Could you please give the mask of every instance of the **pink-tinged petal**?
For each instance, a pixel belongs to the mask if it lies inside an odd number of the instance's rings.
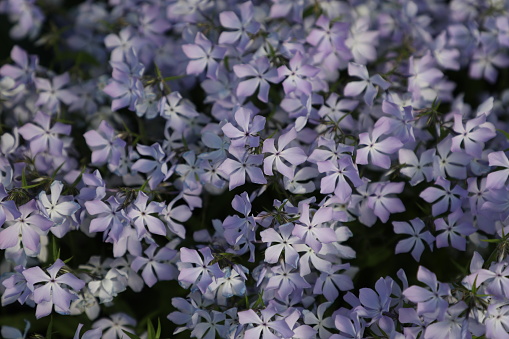
[[[371,158],[371,163],[385,169],[389,169],[391,165],[391,161],[389,157],[389,156],[383,154],[375,150],[369,153]]]
[[[183,246],[180,250],[180,257],[182,262],[185,262],[194,263],[200,266],[204,265],[203,264],[203,260],[202,259],[196,250],[189,249]]]
[[[319,209],[318,209],[316,213],[314,215],[312,220],[312,224],[314,225],[318,225],[332,220],[333,212],[332,208],[330,207],[323,207]]]
[[[36,284],[40,282],[46,282],[50,280],[49,276],[39,267],[37,266],[24,270],[22,273],[29,284],[32,285]]]
[[[368,80],[369,79],[369,75],[366,66],[358,63],[350,62],[348,65],[348,75],[358,77],[364,80]]]
[[[66,312],[70,311],[69,310],[70,304],[73,298],[72,294],[65,290],[57,284],[54,284],[52,290],[52,300],[55,305],[59,307]]]
[[[258,73],[254,67],[250,65],[246,64],[242,64],[240,65],[235,65],[234,64],[233,69],[237,77],[241,78],[250,76],[254,77],[258,75]]]
[[[384,79],[378,74],[376,74],[370,79],[373,84],[380,86],[383,90],[387,90],[390,86],[390,83]]]
[[[232,32],[222,32],[218,40],[219,44],[234,44],[242,35],[241,31],[234,31]]]
[[[272,246],[268,247],[265,251],[265,261],[268,263],[273,263],[271,264],[277,263],[284,247],[284,245],[282,244]]]
[[[368,83],[365,81],[353,81],[346,84],[344,91],[344,95],[347,96],[353,97],[357,96],[364,91]]]
[[[437,188],[433,187],[429,187],[423,191],[419,196],[423,199],[429,203],[431,203],[442,197],[443,197],[444,193],[443,191]]]
[[[498,166],[502,167],[509,168],[509,160],[503,151],[498,151],[500,152],[493,152],[488,155],[489,163],[490,166]]]
[[[428,300],[432,297],[432,293],[429,291],[421,287],[417,286],[410,286],[410,287],[404,290],[403,293],[406,298],[415,303],[423,302]]]
[[[8,227],[0,232],[0,249],[5,250],[5,249],[13,247],[17,245],[19,240],[20,228],[15,226],[10,226],[12,227]]]
[[[91,147],[95,147],[104,146],[109,142],[103,138],[98,132],[94,130],[91,130],[83,134],[87,144]]]
[[[369,84],[368,82],[366,91],[363,97],[364,101],[368,106],[372,106],[373,104],[373,102],[378,92],[378,91],[370,82]]]
[[[151,233],[160,235],[165,236],[166,234],[166,227],[165,227],[163,222],[157,218],[149,215],[145,217],[146,221],[146,224],[148,229]]]
[[[21,228],[23,246],[26,247],[32,251],[37,253],[39,250],[40,239],[40,235],[31,227],[27,226]]]
[[[29,124],[26,124],[20,128],[18,130],[19,133],[24,139],[29,141],[45,133],[45,131],[41,128],[31,123],[27,123]]]
[[[199,59],[206,58],[207,54],[200,46],[192,44],[186,44],[182,45],[182,47],[183,52],[191,59]]]
[[[282,174],[289,179],[292,180],[294,176],[294,169],[290,167],[283,163],[283,161],[279,158],[281,157],[276,157],[275,160],[276,164],[276,168],[278,172]]]
[[[279,150],[283,150],[289,143],[297,138],[297,133],[294,127],[287,132],[279,137],[278,142],[278,146]]]
[[[237,16],[234,12],[230,11],[225,11],[227,12],[221,12],[219,16],[220,18],[221,25],[224,27],[232,29],[239,29],[239,31],[242,27],[242,24]]]
[[[488,174],[486,182],[486,188],[489,189],[498,189],[503,188],[509,176],[509,169],[505,169],[505,170],[496,171]]]
[[[85,204],[86,209],[88,213],[92,215],[96,215],[102,213],[107,213],[111,212],[110,208],[103,202],[99,200],[95,200],[93,201],[86,201]]]
[[[205,58],[201,58],[203,59],[191,60],[189,63],[186,69],[187,74],[196,74],[194,75],[200,74],[204,71],[207,66],[207,61]]]
[[[71,273],[64,273],[64,274],[57,278],[56,280],[58,283],[62,283],[67,285],[74,289],[75,291],[79,291],[85,286],[85,282],[82,280],[78,278]]]
[[[260,81],[258,78],[253,78],[241,82],[238,84],[236,92],[237,96],[242,97],[248,97],[252,95],[255,92],[259,85]]]

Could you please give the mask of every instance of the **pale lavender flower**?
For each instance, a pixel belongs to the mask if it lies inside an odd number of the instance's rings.
[[[429,324],[424,333],[424,339],[437,339],[460,338],[464,338],[468,337],[464,334],[465,328],[467,325],[464,315],[465,310],[467,309],[467,305],[463,301],[459,301],[459,302],[448,308],[444,316],[444,320]]]
[[[20,304],[24,304],[28,301],[30,304],[30,299],[28,298],[32,296],[32,291],[29,287],[23,272],[26,269],[20,265],[14,267],[14,272],[7,273],[3,279],[2,284],[5,289],[1,297],[1,303],[2,307],[15,302],[17,300]]]
[[[400,173],[410,178],[410,184],[414,186],[425,180],[428,182],[433,179],[433,160],[435,156],[435,149],[431,149],[424,151],[420,156],[420,160],[412,150],[402,148],[399,151],[399,163],[406,166],[400,169]]]
[[[418,218],[414,219],[410,220],[410,224],[407,222],[393,222],[394,230],[395,234],[408,234],[410,237],[399,241],[395,249],[395,254],[411,252],[413,258],[418,262],[425,248],[424,243],[426,242],[432,251],[435,238],[428,230],[424,230],[425,226],[424,222]]]
[[[151,244],[144,252],[146,256],[139,256],[135,258],[131,264],[132,269],[137,272],[143,268],[141,275],[148,287],[152,287],[157,281],[172,280],[177,277],[177,273],[175,267],[167,262],[171,260],[177,255],[177,251],[166,246],[160,247],[156,254],[158,247],[156,244]]]
[[[390,182],[379,182],[377,183],[373,183],[372,188],[372,193],[368,199],[368,206],[373,210],[375,215],[384,223],[387,222],[391,213],[399,213],[405,211],[405,207],[400,199],[391,195],[394,194],[401,193],[405,187],[403,182],[394,183]]]
[[[368,17],[362,17],[356,20],[355,20],[349,32],[348,38],[345,42],[346,45],[350,50],[355,62],[359,64],[365,64],[376,59],[377,55],[376,48],[378,44],[379,31],[369,30],[370,23]]]
[[[98,216],[90,221],[89,232],[105,232],[103,238],[111,237],[115,241],[119,240],[120,236],[125,225],[129,222],[126,214],[124,210],[120,208],[122,203],[116,199],[116,197],[112,196],[106,200],[107,204],[100,200],[87,201],[84,203],[87,211],[90,215],[94,215]]]
[[[472,57],[472,62],[470,63],[469,74],[470,77],[476,79],[481,79],[483,78],[492,84],[496,82],[498,76],[498,72],[495,66],[499,68],[506,68],[509,64],[509,58],[503,50],[499,47],[497,42],[487,41],[481,38],[481,44],[475,51]]]
[[[136,320],[127,314],[121,313],[110,314],[109,318],[102,318],[96,321],[92,325],[92,329],[99,329],[103,332],[101,339],[117,339],[126,337],[124,331],[132,334],[136,333],[133,328],[136,326]]]
[[[300,224],[295,224],[292,234],[300,238],[306,244],[312,248],[315,252],[319,252],[323,244],[330,243],[336,241],[336,235],[333,229],[327,226],[323,226],[321,225],[332,220],[333,212],[332,207],[322,207],[317,210],[310,220],[310,208],[309,204],[303,204],[300,218],[299,219]]]
[[[181,224],[188,220],[193,215],[188,205],[184,204],[174,206],[176,202],[180,200],[180,195],[178,197],[172,200],[160,213],[160,215],[166,223],[170,231],[185,240],[186,228]]]
[[[238,5],[240,13],[240,18],[232,11],[221,12],[219,15],[220,22],[223,27],[230,29],[229,31],[223,31],[219,37],[219,44],[226,44],[235,45],[238,40],[237,48],[241,50],[245,49],[251,39],[249,34],[255,34],[260,28],[261,24],[253,20],[254,14],[254,7],[251,1],[248,1]]]
[[[35,104],[38,106],[42,106],[51,112],[60,112],[60,101],[67,105],[71,104],[79,98],[70,90],[65,88],[70,82],[70,77],[68,73],[63,74],[58,76],[55,76],[50,80],[43,78],[35,78],[35,84],[39,94],[38,99]]]
[[[121,151],[126,145],[125,141],[117,137],[114,130],[106,120],[103,120],[99,126],[98,131],[92,130],[88,131],[84,135],[87,145],[92,149],[92,163],[96,165],[100,166],[108,162],[109,165],[116,167],[119,165],[121,155]]]
[[[411,286],[403,291],[403,295],[412,302],[417,303],[417,311],[419,315],[426,315],[441,320],[443,319],[449,303],[443,298],[450,296],[451,292],[449,286],[444,283],[438,282],[435,274],[429,270],[420,265],[417,274],[417,279],[427,285],[429,289],[417,286]]]
[[[40,111],[38,111],[33,121],[38,125],[28,123],[19,128],[18,132],[24,139],[30,141],[30,148],[33,155],[47,151],[51,154],[57,156],[62,154],[64,143],[59,137],[59,135],[69,135],[71,131],[71,126],[58,122],[51,126],[51,116],[47,115]]]
[[[174,168],[168,168],[167,157],[159,143],[154,143],[153,145],[149,146],[138,144],[137,146],[137,150],[141,155],[153,158],[155,160],[150,160],[142,158],[137,160],[132,166],[132,170],[147,174],[149,187],[154,189],[162,182],[170,177],[173,174]]]
[[[263,163],[263,155],[257,155],[249,154],[244,148],[236,147],[230,147],[229,153],[237,160],[228,158],[223,162],[219,168],[219,170],[226,174],[229,180],[229,189],[232,190],[239,186],[244,185],[247,174],[253,183],[262,184],[266,184],[267,181],[263,174],[262,170],[258,167]]]
[[[434,178],[440,176],[444,178],[449,177],[460,179],[466,179],[466,165],[471,161],[471,157],[465,153],[461,152],[455,152],[451,151],[452,141],[452,137],[449,135],[440,142],[437,146],[437,151],[434,159],[433,168]]]
[[[296,166],[305,162],[307,158],[307,156],[301,148],[297,147],[285,148],[289,143],[297,138],[297,133],[294,127],[287,132],[281,135],[278,140],[278,145],[277,150],[274,144],[274,139],[272,138],[264,139],[262,152],[272,154],[264,158],[264,173],[267,175],[274,175],[273,171],[274,161],[276,170],[291,180],[294,175],[294,168],[287,165],[283,160],[284,160],[294,166]]]
[[[272,267],[271,270],[272,274],[265,288],[267,290],[276,289],[276,293],[281,299],[286,300],[292,292],[298,289],[310,288],[311,286],[301,275],[299,271],[291,272],[295,269],[290,266],[291,265],[286,265],[282,260],[279,265]]]
[[[34,300],[37,304],[36,315],[38,319],[50,314],[54,305],[57,312],[66,314],[70,312],[70,304],[72,300],[77,299],[76,293],[85,286],[85,282],[77,278],[71,273],[65,273],[59,276],[58,273],[65,264],[58,258],[55,263],[48,268],[46,273],[38,266],[27,269],[23,273],[30,287],[34,294]],[[39,284],[44,283],[43,286]]]
[[[466,251],[466,241],[465,237],[475,232],[476,231],[472,224],[465,218],[462,210],[459,208],[447,216],[447,223],[444,218],[437,219],[434,221],[437,231],[443,231],[436,236],[436,244],[437,248],[446,247],[450,245],[455,248],[462,251]]]
[[[341,270],[342,271],[350,268],[350,264],[341,264],[339,265],[332,265],[329,271],[321,272],[314,285],[313,293],[318,295],[323,294],[327,300],[331,303],[337,299],[339,295],[339,291],[346,291],[355,288],[351,279],[347,274],[341,273],[336,273]]]
[[[356,163],[365,165],[370,163],[378,166],[382,168],[389,169],[391,165],[391,160],[389,155],[398,151],[404,144],[398,139],[391,136],[380,141],[378,140],[383,134],[387,133],[389,128],[388,124],[385,124],[373,130],[371,134],[367,133],[363,133],[359,134],[359,145],[365,145],[366,147],[357,150]]]
[[[265,262],[273,264],[277,263],[284,249],[285,263],[297,269],[299,256],[293,244],[301,243],[301,241],[298,237],[291,235],[294,228],[294,226],[291,222],[283,225],[279,226],[278,231],[272,228],[268,228],[260,233],[261,239],[264,242],[269,244],[265,252]]]
[[[509,327],[508,323],[509,319],[509,305],[502,303],[496,303],[488,306],[485,323],[486,329],[486,335],[488,338],[509,339]]]
[[[259,339],[261,334],[263,339],[276,338],[277,336],[272,332],[278,333],[284,337],[290,337],[295,334],[284,320],[275,320],[271,321],[272,317],[277,314],[277,310],[272,307],[268,307],[261,310],[261,318],[251,309],[244,311],[238,312],[239,322],[241,324],[251,324],[254,326],[247,329],[244,334],[244,339]]]
[[[402,108],[398,105],[389,101],[384,100],[382,104],[382,111],[390,116],[384,116],[377,120],[374,127],[375,129],[384,124],[388,124],[389,127],[387,133],[392,135],[399,139],[403,143],[411,142],[415,141],[414,131],[412,125],[414,121],[413,110],[411,106],[406,106]]]
[[[202,73],[207,67],[207,77],[213,79],[217,79],[218,71],[218,63],[216,60],[223,58],[227,50],[223,47],[215,46],[200,32],[198,32],[195,37],[194,44],[186,44],[182,45],[182,49],[188,58],[191,59],[188,64],[186,70],[187,74],[193,74],[197,75]]]
[[[7,218],[12,219],[16,219],[20,217],[20,211],[18,210],[14,201],[5,199],[9,196],[8,195],[3,184],[0,183],[0,227],[3,225]]]
[[[350,181],[355,188],[363,184],[363,181],[360,179],[357,167],[353,163],[350,156],[342,156],[338,159],[332,159],[325,161],[321,161],[317,163],[319,173],[326,173],[325,177],[321,179],[321,188],[320,193],[325,194],[334,192],[335,195],[339,197],[342,201],[346,201],[350,198],[352,191],[350,185]],[[349,181],[346,180],[348,177]]]
[[[148,197],[144,192],[140,191],[134,203],[128,208],[127,215],[134,224],[139,237],[140,238],[147,234],[147,230],[151,233],[166,236],[166,228],[163,222],[155,216],[162,212],[164,208],[164,203],[154,201],[148,202]]]
[[[40,214],[35,200],[32,200],[27,203],[19,207],[20,216],[7,222],[8,227],[7,227],[0,231],[0,249],[4,249],[16,246],[21,239],[22,246],[30,251],[31,257],[36,255],[41,251],[40,240],[40,236],[47,234],[49,229],[54,225],[53,221],[49,220]]]
[[[363,98],[365,103],[369,106],[372,106],[375,98],[379,90],[374,86],[376,85],[380,87],[384,90],[386,90],[390,87],[390,83],[385,80],[378,74],[370,77],[367,69],[365,65],[350,62],[348,65],[348,73],[350,76],[357,77],[361,79],[360,81],[352,81],[347,83],[344,90],[344,95],[347,96],[354,97],[359,95],[365,91]]]
[[[493,152],[488,155],[489,163],[490,166],[495,166],[505,168],[500,170],[489,173],[486,180],[486,189],[499,189],[505,186],[507,182],[509,175],[509,161],[504,151],[499,151],[497,152]]]
[[[111,51],[111,56],[110,60],[114,62],[122,62],[125,56],[131,48],[137,48],[141,41],[140,37],[136,35],[136,31],[130,26],[127,26],[118,33],[118,35],[113,33],[108,35],[104,38],[104,43],[107,48]],[[136,51],[139,52],[139,50]]]
[[[462,116],[459,114],[454,114],[454,121],[453,130],[460,135],[458,135],[452,138],[451,151],[456,152],[463,150],[468,154],[479,159],[484,148],[484,143],[496,136],[495,128],[493,124],[486,122],[486,115],[482,114],[473,119],[467,121],[465,128],[462,122]],[[463,149],[461,147],[463,144]]]
[[[319,69],[310,65],[305,63],[304,56],[298,51],[291,59],[288,66],[280,66],[278,69],[278,74],[281,79],[285,78],[282,84],[286,95],[287,94],[297,91],[307,95],[311,95],[312,89],[312,83],[308,79],[312,78],[319,73]]]
[[[203,260],[198,251],[186,248],[185,246],[180,249],[180,258],[182,263],[187,265],[179,267],[180,273],[178,277],[179,282],[191,285],[192,284],[199,288],[202,293],[205,293],[210,285],[213,281],[213,278],[219,278],[224,277],[224,274],[217,263],[211,264],[214,258],[211,253],[210,248],[206,247],[201,248],[199,251],[203,256]]]
[[[174,130],[179,132],[183,132],[189,126],[191,118],[195,118],[199,115],[194,106],[189,100],[183,99],[182,95],[178,92],[173,92],[163,97],[159,102],[159,109],[160,115],[168,121],[168,125]]]
[[[240,82],[237,86],[236,93],[238,97],[248,97],[254,94],[258,87],[258,94],[257,96],[260,101],[267,103],[270,86],[269,82],[272,83],[279,83],[280,81],[277,70],[271,67],[269,60],[265,57],[259,57],[251,64],[242,64],[234,65],[233,68],[235,75],[239,78],[248,78]]]
[[[441,177],[439,177],[434,184],[441,187],[441,189],[434,187],[427,187],[419,196],[429,203],[433,203],[432,210],[432,215],[437,216],[445,212],[450,211],[452,212],[461,207],[462,201],[467,195],[466,191],[458,185],[451,189],[451,182]]]
[[[257,147],[259,144],[259,139],[258,132],[262,131],[265,125],[266,120],[265,117],[259,115],[255,115],[252,110],[241,107],[236,111],[234,116],[238,126],[238,128],[228,121],[222,128],[222,130],[227,137],[231,139],[231,147],[242,147],[246,145],[253,147]]]
[[[81,339],[101,339],[102,337],[102,330],[98,328],[94,329],[92,329],[84,332],[81,337]],[[73,339],[80,339],[80,333],[83,326],[84,325],[80,323],[77,328],[74,336]]]
[[[16,66],[8,64],[3,65],[0,69],[0,75],[11,78],[15,80],[17,84],[24,84],[28,85],[33,83],[35,79],[35,74],[38,67],[38,56],[34,55],[30,55],[20,47],[16,45],[12,49],[10,55],[11,59],[15,62]]]
[[[333,51],[343,56],[345,60],[351,58],[351,51],[346,47],[345,43],[350,25],[345,22],[338,22],[331,20],[326,15],[321,15],[315,23],[316,27],[311,30],[305,40],[320,51],[327,53],[329,53]]]

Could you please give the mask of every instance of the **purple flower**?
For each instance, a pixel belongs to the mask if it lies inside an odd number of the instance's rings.
[[[439,176],[446,178],[447,177],[452,177],[458,179],[466,179],[466,166],[471,160],[471,156],[461,152],[451,152],[452,140],[451,136],[446,136],[437,146],[437,150],[433,166],[434,170],[434,176],[435,178]]]
[[[218,71],[218,63],[215,59],[222,59],[226,52],[225,47],[215,46],[200,32],[198,32],[194,40],[195,44],[186,44],[182,45],[182,48],[187,57],[192,60],[188,64],[186,70],[187,74],[201,74],[207,67],[207,77],[213,79],[217,79]]]
[[[293,245],[301,242],[299,238],[291,235],[294,228],[294,226],[291,222],[283,225],[279,226],[278,231],[272,228],[268,228],[260,233],[262,241],[269,244],[265,252],[265,261],[268,263],[274,264],[278,262],[283,250],[284,250],[284,262],[292,267],[297,268],[298,264],[299,256]]]
[[[14,272],[8,273],[6,275],[3,279],[2,284],[5,288],[1,298],[1,305],[4,306],[13,303],[17,300],[20,304],[24,304],[32,294],[32,292],[27,283],[25,276],[23,275],[24,267],[19,265],[19,266],[14,267]]]
[[[58,134],[69,135],[71,131],[71,126],[57,122],[50,128],[51,120],[51,116],[45,114],[40,111],[37,111],[34,121],[37,125],[30,123],[23,125],[18,131],[22,137],[30,142],[30,148],[33,155],[35,155],[42,152],[49,151],[50,154],[58,156],[62,154],[64,145],[63,141],[59,138]]]
[[[35,79],[35,73],[38,67],[38,57],[34,55],[28,55],[28,53],[17,45],[12,48],[10,55],[11,59],[15,62],[16,66],[11,65],[7,64],[3,65],[0,69],[0,75],[4,76],[9,77],[15,80],[17,84],[24,84],[28,85],[33,83]]]
[[[396,183],[388,182],[380,182],[378,183],[374,183],[372,187],[372,195],[369,196],[368,201],[368,206],[373,210],[375,215],[380,218],[382,222],[386,223],[391,213],[405,212],[405,208],[400,199],[392,196],[392,194],[401,193],[405,187],[403,182]]]
[[[335,52],[342,55],[345,60],[351,58],[351,51],[345,46],[345,41],[347,37],[349,28],[349,24],[345,22],[336,22],[329,19],[326,15],[321,15],[315,23],[316,27],[311,30],[307,36],[306,41],[317,48],[318,51],[322,51],[326,53]]]
[[[390,86],[390,83],[383,79],[379,74],[369,77],[367,69],[365,65],[350,62],[348,65],[348,74],[351,76],[357,77],[361,79],[361,81],[353,81],[348,83],[345,87],[344,92],[345,96],[355,97],[359,95],[365,91],[364,97],[364,102],[369,106],[373,106],[373,101],[378,93],[378,89],[374,85],[380,86],[383,90],[387,90]]]
[[[259,167],[263,161],[263,155],[253,155],[248,153],[244,148],[236,147],[230,147],[230,154],[235,158],[233,159],[228,158],[224,161],[219,168],[220,171],[224,172],[229,179],[229,189],[232,190],[239,186],[244,185],[246,176],[246,173],[253,183],[262,184],[266,184],[267,182],[262,171]]]
[[[398,105],[389,101],[384,100],[382,104],[382,111],[385,113],[390,115],[390,117],[385,116],[378,119],[375,125],[375,129],[379,126],[387,123],[389,127],[387,133],[393,135],[403,143],[411,142],[415,141],[414,131],[412,125],[415,119],[414,119],[412,106],[406,106],[402,108]]]
[[[239,78],[248,78],[237,85],[236,93],[238,97],[248,97],[254,94],[257,88],[259,89],[257,97],[261,101],[267,103],[270,86],[269,82],[272,83],[279,83],[280,80],[276,69],[270,67],[269,60],[265,57],[259,57],[251,64],[244,64],[234,65],[233,68],[235,75]]]
[[[287,94],[297,91],[307,95],[311,95],[312,89],[312,83],[307,79],[315,77],[319,73],[319,69],[310,65],[304,63],[305,61],[303,55],[299,52],[297,52],[290,61],[289,66],[280,66],[278,69],[278,74],[281,79],[285,78],[282,84],[286,95]]]
[[[39,96],[35,106],[42,106],[51,112],[60,112],[60,101],[68,105],[79,99],[72,91],[64,88],[70,81],[69,73],[65,73],[54,77],[50,80],[42,78],[35,78],[35,83]]]
[[[231,147],[242,147],[246,145],[253,147],[257,147],[259,144],[259,139],[258,132],[262,131],[264,128],[266,120],[264,116],[254,115],[252,110],[240,107],[235,113],[235,120],[239,127],[234,127],[233,123],[227,122],[222,128],[222,130],[227,137],[231,139]]]
[[[410,237],[399,241],[395,249],[395,254],[411,252],[413,258],[418,262],[424,250],[424,242],[427,243],[431,250],[433,250],[433,244],[435,237],[428,231],[423,231],[425,226],[424,222],[418,218],[410,220],[410,224],[407,222],[393,222],[394,230],[395,234],[408,234]]]
[[[422,266],[419,266],[417,274],[417,279],[427,285],[430,289],[430,290],[417,286],[411,286],[403,291],[403,295],[412,302],[417,303],[417,313],[420,315],[426,315],[440,320],[443,319],[446,309],[447,311],[448,302],[442,297],[446,297],[450,296],[450,289],[448,285],[444,283],[438,282],[435,274]]]
[[[139,256],[135,258],[131,264],[132,269],[137,272],[143,268],[143,270],[141,274],[147,286],[151,287],[158,281],[171,280],[176,278],[176,271],[174,267],[167,262],[171,260],[176,256],[177,252],[176,250],[166,247],[162,247],[155,253],[158,247],[156,244],[151,244],[144,252],[147,257]]]
[[[435,149],[430,149],[425,151],[420,155],[420,159],[418,159],[415,153],[411,150],[403,148],[399,150],[399,161],[401,165],[405,165],[405,167],[401,168],[400,171],[402,174],[410,178],[410,184],[414,186],[421,182],[425,180],[429,182],[433,179],[433,160],[435,156]]]
[[[433,216],[437,216],[447,211],[454,211],[461,207],[462,201],[467,196],[467,192],[457,184],[452,190],[450,187],[451,183],[440,176],[435,183],[437,185],[443,189],[441,189],[434,187],[429,187],[420,193],[420,197],[429,203],[433,203],[432,210]]]
[[[354,288],[353,282],[349,276],[345,274],[341,273],[335,273],[339,271],[347,269],[351,266],[348,264],[343,264],[339,265],[333,265],[327,272],[322,272],[316,281],[314,286],[313,293],[318,295],[323,294],[328,301],[331,302],[335,301],[339,295],[339,290],[344,291],[350,290]]]
[[[7,192],[5,191],[5,187],[0,182],[0,227],[3,225],[7,218],[12,219],[17,219],[21,215],[16,206],[15,202],[11,200],[5,200],[8,196]]]
[[[292,234],[298,237],[306,244],[312,248],[315,252],[319,252],[323,244],[331,243],[337,240],[334,230],[328,226],[320,227],[323,224],[332,220],[333,212],[331,207],[320,207],[314,214],[312,220],[310,220],[310,208],[309,204],[303,204],[301,215],[299,219],[300,224],[296,224]]]
[[[100,329],[103,333],[101,339],[117,339],[126,337],[124,331],[133,334],[136,332],[132,329],[136,326],[136,320],[133,318],[123,313],[116,313],[109,316],[111,318],[102,318],[98,320],[93,323],[92,328],[96,329]]]
[[[366,147],[357,150],[356,163],[365,165],[371,163],[385,169],[389,169],[391,165],[391,161],[389,154],[395,153],[397,151],[403,146],[402,142],[398,139],[394,137],[388,137],[379,142],[378,139],[389,130],[388,124],[385,124],[380,126],[372,131],[371,136],[367,133],[363,133],[359,134],[359,145],[365,145]]]
[[[121,155],[121,151],[126,145],[125,141],[117,137],[114,130],[107,121],[103,120],[99,126],[98,131],[92,130],[89,131],[84,134],[87,144],[92,149],[92,163],[96,165],[100,166],[108,162],[109,165],[115,168],[119,165]]]
[[[458,114],[454,114],[454,121],[453,130],[460,135],[458,135],[452,138],[451,151],[456,152],[463,150],[459,147],[463,144],[464,152],[479,159],[483,150],[485,142],[495,137],[496,133],[493,124],[486,122],[486,115],[483,114],[471,120],[467,121],[465,128],[462,122],[462,116]]]
[[[203,260],[196,250],[189,249],[183,246],[180,250],[180,258],[182,263],[186,265],[179,266],[180,273],[178,277],[179,282],[196,285],[202,293],[206,293],[208,287],[213,282],[212,278],[220,278],[224,276],[224,274],[217,263],[211,264],[214,258],[211,253],[210,248],[206,247],[201,248],[199,251],[203,256]]]
[[[247,45],[251,39],[249,34],[255,34],[260,28],[260,23],[253,21],[254,13],[254,8],[251,1],[248,1],[239,5],[238,6],[241,15],[241,19],[232,11],[220,12],[219,18],[222,26],[231,30],[231,31],[223,31],[219,37],[219,44],[229,44],[234,45],[238,41],[237,49],[243,50]]]
[[[325,194],[334,192],[335,195],[339,197],[342,201],[346,201],[350,198],[352,191],[350,185],[350,181],[355,188],[363,184],[363,181],[360,179],[357,167],[353,163],[350,156],[342,156],[338,159],[334,159],[334,157],[330,160],[318,162],[318,171],[321,173],[326,173],[325,177],[321,179],[321,188],[320,193]],[[349,181],[346,180],[348,177]]]
[[[103,232],[105,233],[103,238],[111,237],[114,241],[118,241],[125,225],[129,221],[124,210],[120,208],[121,204],[116,197],[112,196],[106,200],[107,204],[100,200],[87,201],[84,203],[87,211],[91,215],[98,215],[90,222],[89,231],[92,232]]]
[[[31,251],[32,256],[36,255],[41,251],[40,240],[40,236],[47,234],[48,230],[54,225],[53,221],[49,220],[40,214],[35,200],[32,200],[27,203],[19,207],[19,213],[22,215],[8,222],[9,226],[0,231],[0,249],[4,249],[17,246],[20,239],[23,247]]]
[[[287,338],[293,336],[294,332],[290,328],[284,320],[275,320],[271,321],[272,317],[277,314],[277,310],[272,307],[268,307],[261,310],[261,319],[253,310],[249,310],[238,312],[239,322],[241,324],[251,324],[254,326],[247,329],[244,334],[244,339],[259,339],[261,334],[263,339],[276,338],[277,336],[273,333],[277,333]]]
[[[187,100],[183,98],[179,92],[173,92],[168,95],[162,98],[159,103],[159,109],[160,115],[164,118],[168,120],[168,125],[174,130],[179,132],[183,132],[187,128],[189,124],[191,119],[199,116],[198,111],[197,113],[193,104]]]
[[[148,181],[149,187],[153,190],[162,182],[170,177],[173,173],[174,169],[172,168],[169,169],[167,163],[168,160],[160,144],[155,142],[152,146],[148,146],[137,144],[137,151],[142,155],[151,157],[155,160],[139,159],[132,165],[132,170],[148,174]]]
[[[56,312],[63,313],[69,313],[71,301],[78,298],[75,293],[82,289],[85,285],[85,282],[77,278],[71,273],[58,274],[61,269],[65,264],[58,258],[55,263],[48,268],[47,273],[37,266],[28,269],[22,272],[34,294],[34,300],[37,304],[36,315],[38,319],[50,314],[54,304]]]
[[[350,29],[348,38],[345,42],[346,45],[350,50],[356,63],[361,64],[366,64],[370,61],[374,61],[377,56],[376,46],[378,45],[378,41],[379,31],[369,31],[370,22],[368,17],[363,17],[356,20]]]
[[[144,192],[140,191],[135,201],[128,209],[127,215],[134,224],[139,238],[141,238],[147,234],[147,230],[151,233],[166,236],[166,228],[163,222],[155,216],[162,212],[165,204],[153,201],[148,204],[148,197]]]
[[[160,215],[166,223],[170,231],[185,240],[186,228],[180,223],[182,223],[188,220],[192,215],[192,213],[188,205],[184,204],[174,207],[175,203],[181,198],[177,197],[170,202],[163,210]]]
[[[286,300],[292,292],[298,289],[310,288],[312,286],[301,276],[300,272],[292,272],[294,268],[293,269],[290,265],[286,265],[283,261],[280,264],[271,268],[272,275],[264,289],[269,290],[276,289],[276,293],[281,299]]]
[[[273,175],[273,171],[274,161],[277,170],[287,178],[292,179],[294,175],[294,169],[285,164],[284,160],[294,166],[304,163],[306,161],[307,157],[303,150],[298,147],[294,147],[286,149],[285,148],[291,141],[296,139],[297,135],[295,128],[293,128],[278,138],[278,148],[276,149],[273,138],[269,138],[264,141],[262,152],[272,154],[264,158],[264,173],[267,175]]]
[[[437,219],[434,221],[437,231],[444,231],[436,236],[436,244],[437,248],[446,247],[450,245],[455,248],[462,251],[466,251],[466,240],[464,237],[474,233],[476,230],[471,223],[466,220],[466,218],[462,218],[464,215],[462,210],[459,208],[447,216],[447,223],[443,218]]]
[[[505,186],[507,182],[509,175],[509,160],[506,155],[502,150],[497,152],[493,152],[488,155],[489,163],[490,166],[496,166],[506,168],[501,170],[495,171],[488,174],[486,182],[486,189],[499,189]]]

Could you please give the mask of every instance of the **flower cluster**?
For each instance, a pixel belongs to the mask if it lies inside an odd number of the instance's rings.
[[[509,1],[339,0],[161,0],[57,1],[0,0],[0,19],[9,25],[7,48],[0,67],[0,326],[4,338],[26,338],[29,331],[64,338],[228,338],[264,339],[425,338],[509,338],[509,70]],[[26,322],[24,334],[18,329]]]

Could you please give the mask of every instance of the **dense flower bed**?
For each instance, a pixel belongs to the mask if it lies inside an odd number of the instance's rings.
[[[47,338],[303,338],[509,338],[509,11],[508,0],[370,0],[252,0],[114,0],[104,1],[0,0],[3,61],[0,66],[0,251],[1,333],[4,338],[29,338],[34,333]]]

